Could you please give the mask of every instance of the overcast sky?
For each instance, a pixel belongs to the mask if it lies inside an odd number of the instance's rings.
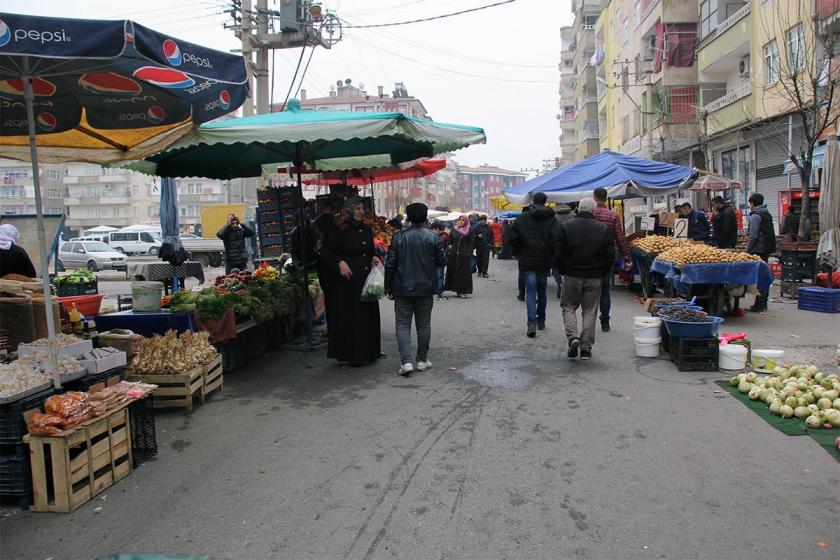
[[[345,30],[344,40],[329,50],[317,48],[303,83],[309,97],[327,96],[330,84],[349,78],[373,93],[380,84],[390,93],[395,82],[404,82],[410,94],[419,98],[436,121],[483,126],[489,139],[486,145],[470,147],[457,153],[457,160],[472,165],[486,163],[514,169],[539,167],[543,158],[558,156],[558,65],[560,49],[559,27],[571,24],[570,0],[517,0],[510,4],[436,21],[388,28]],[[96,0],[4,0],[3,11],[62,17],[103,18],[129,18],[167,34],[220,50],[231,50],[240,46],[232,31],[221,28],[229,16],[222,13],[229,0],[147,0],[127,2]],[[498,0],[324,0],[323,5],[348,22],[359,25],[403,21],[438,15],[493,3]],[[284,99],[301,50],[289,49],[276,52],[274,98],[279,103]],[[276,0],[269,0],[269,8],[277,8]]]

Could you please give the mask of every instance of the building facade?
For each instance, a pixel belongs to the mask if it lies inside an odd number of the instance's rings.
[[[31,163],[14,160],[0,160],[0,212],[4,215],[34,215],[36,212],[34,182]],[[42,205],[45,214],[58,215],[65,213],[65,206],[64,201],[67,190],[64,184],[65,166],[53,165],[41,165],[40,181]]]
[[[458,165],[456,178],[460,193],[458,204],[462,211],[476,210],[490,213],[492,208],[491,198],[501,196],[503,191],[526,180],[529,176],[524,172],[507,170],[485,164],[477,167]]]
[[[385,92],[384,86],[377,86],[377,92],[373,94],[366,92],[363,82],[355,86],[350,79],[343,81],[337,81],[335,86],[331,87],[328,97],[308,98],[305,88],[300,91],[300,102],[302,108],[317,110],[335,110],[357,112],[400,112],[412,117],[431,120],[425,107],[420,100],[410,95],[404,83],[400,82],[395,83],[394,88],[390,94]],[[281,104],[275,104],[272,109],[279,112],[283,108]]]
[[[572,49],[574,41],[572,26],[565,26],[560,29],[561,37],[561,59],[559,65],[560,76],[559,93],[559,105],[557,117],[560,131],[559,141],[561,156],[561,166],[574,162],[577,149],[576,108],[575,86],[577,78],[577,73],[574,67],[574,57],[575,53]]]

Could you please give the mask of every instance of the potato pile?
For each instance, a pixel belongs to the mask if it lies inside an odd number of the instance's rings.
[[[657,255],[664,251],[673,247],[684,245],[686,241],[665,236],[654,235],[635,239],[632,243],[633,246],[638,248],[648,254],[653,255]]]
[[[669,261],[678,266],[683,266],[687,264],[712,263],[730,263],[760,261],[761,257],[742,252],[720,249],[706,245],[698,244],[686,244],[668,249],[657,256],[657,260]]]

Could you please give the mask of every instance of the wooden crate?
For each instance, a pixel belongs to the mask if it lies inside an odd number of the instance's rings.
[[[129,372],[127,377],[128,381],[138,381],[158,385],[158,387],[154,392],[154,408],[184,408],[191,413],[193,409],[193,397],[197,395],[203,398],[204,367],[196,367],[184,374],[170,375],[140,375]]]
[[[208,394],[217,389],[221,390],[223,387],[223,369],[222,356],[219,354],[208,364],[204,366],[204,376],[201,394],[202,400],[203,402]]]
[[[104,416],[90,420],[72,429],[55,436],[25,436],[24,441],[29,444],[33,484],[33,502],[32,511],[43,512],[71,512],[129,474],[132,469],[131,445],[128,411],[124,406]]]

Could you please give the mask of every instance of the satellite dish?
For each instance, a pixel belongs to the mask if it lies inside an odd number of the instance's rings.
[[[344,83],[349,86],[352,82],[352,80],[348,78],[348,79],[345,80]]]
[[[364,83],[361,83],[360,81],[358,88],[359,86],[359,89],[364,90]]]
[[[341,80],[337,80],[336,82],[336,86],[340,87],[341,85],[342,87],[343,83]]]

